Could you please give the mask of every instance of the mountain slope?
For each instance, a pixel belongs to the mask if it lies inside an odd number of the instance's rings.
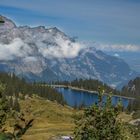
[[[65,80],[72,80],[76,78],[81,78],[88,79],[86,78],[98,79],[113,86],[117,86],[121,85],[125,83],[130,79],[136,76],[136,73],[130,69],[128,65],[122,60],[118,58],[107,55],[104,53],[95,49],[94,47],[86,47],[72,39],[68,36],[55,27],[46,29],[45,27],[41,26],[32,28],[27,26],[18,27],[10,20],[4,17],[2,17],[5,22],[4,24],[0,26],[0,71],[13,72],[20,76],[24,76],[27,79],[31,81],[37,80],[42,81]]]
[[[122,88],[122,92],[126,93],[130,95],[136,96],[140,96],[140,77],[136,77],[135,79],[129,81],[127,85]]]

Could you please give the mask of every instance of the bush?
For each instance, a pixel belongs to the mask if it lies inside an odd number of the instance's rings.
[[[122,106],[123,105],[119,104],[115,107],[112,106],[111,100],[111,96],[108,96],[106,103],[105,102],[104,106],[102,100],[103,90],[100,90],[99,95],[98,104],[96,105],[94,105],[84,110],[84,114],[80,117],[80,119],[78,118],[75,123],[76,123],[76,127],[74,133],[74,139],[77,140],[126,140],[126,137],[124,136],[123,129],[123,125],[119,119],[117,119],[117,117],[121,111],[122,110]]]

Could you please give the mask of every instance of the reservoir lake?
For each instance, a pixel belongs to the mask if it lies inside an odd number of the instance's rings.
[[[82,105],[86,106],[87,107],[92,105],[96,103],[97,103],[98,99],[98,94],[90,93],[86,91],[81,91],[75,90],[68,88],[58,87],[56,88],[55,88],[58,92],[62,94],[65,100],[69,106],[74,107],[78,107]],[[119,101],[120,100],[121,100],[124,108],[127,108],[130,99],[129,99],[122,97],[116,96],[112,96],[112,104],[115,106]],[[107,97],[107,95],[104,95],[103,98],[103,102],[105,102]]]

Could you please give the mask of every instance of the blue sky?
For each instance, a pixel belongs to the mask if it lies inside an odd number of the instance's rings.
[[[134,68],[140,72],[140,0],[0,0],[0,14],[8,17],[14,21],[19,26],[25,25],[36,26],[43,25],[47,27],[52,27],[56,26],[67,34],[71,36],[78,37],[78,40],[88,42],[88,44],[94,45],[98,48],[112,55],[116,54],[120,56]],[[95,44],[92,42],[96,42]],[[134,60],[134,56],[136,56]]]
[[[103,43],[110,44],[125,44],[140,45],[140,0],[0,0],[0,13],[11,18],[19,25],[29,25],[33,26],[40,25],[44,25],[47,27],[56,26],[61,29],[69,35],[72,36],[78,36],[79,40]]]

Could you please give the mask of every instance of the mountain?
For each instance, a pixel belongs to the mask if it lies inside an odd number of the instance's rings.
[[[5,17],[1,16],[1,17],[5,22],[0,27],[0,71],[13,72],[19,76],[24,77],[30,81],[39,80],[37,81],[69,80],[73,80],[77,78],[90,79],[88,78],[94,79],[98,79],[112,86],[122,86],[131,79],[135,77],[137,73],[131,70],[129,67],[123,60],[106,54],[101,51],[95,49],[94,46],[90,47],[83,46],[83,44],[77,42],[55,27],[46,29],[44,26],[32,27],[27,26],[17,27],[14,22]]]
[[[125,93],[130,94],[128,95],[140,96],[140,77],[136,77],[135,79],[129,81],[127,85],[122,88],[122,92]]]

